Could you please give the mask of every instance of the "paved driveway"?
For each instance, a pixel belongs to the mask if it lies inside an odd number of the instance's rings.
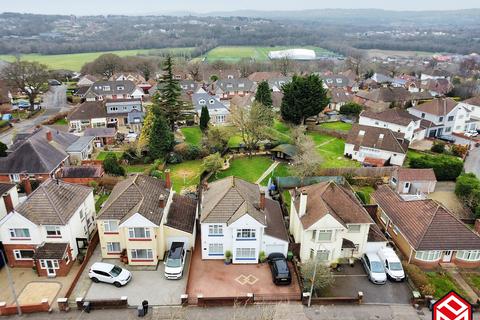
[[[119,298],[127,295],[129,306],[139,306],[143,300],[147,300],[151,306],[156,306],[181,305],[181,295],[185,294],[188,276],[188,269],[185,270],[184,277],[179,280],[166,280],[164,277],[164,263],[160,262],[156,271],[145,271],[131,270],[132,276],[132,280],[124,287],[118,288],[110,284],[100,283],[92,283],[86,295],[86,299],[110,299]],[[188,265],[190,257],[190,253],[187,257],[186,266]],[[128,267],[118,263],[117,264],[128,269]]]
[[[411,294],[411,290],[406,282],[396,283],[389,281],[384,285],[376,285],[370,282],[361,264],[358,261],[353,268],[346,265],[344,272],[339,273],[335,273],[335,282],[333,287],[330,291],[331,296],[349,296],[356,297],[359,291],[362,291],[364,295],[364,303],[389,304],[410,304]]]

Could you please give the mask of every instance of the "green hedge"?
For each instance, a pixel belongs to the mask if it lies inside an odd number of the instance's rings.
[[[410,168],[433,168],[435,174],[438,181],[452,181],[456,179],[462,172],[463,168],[463,164],[462,160],[453,157],[445,156],[437,156],[425,155],[418,158],[412,158],[410,161]]]

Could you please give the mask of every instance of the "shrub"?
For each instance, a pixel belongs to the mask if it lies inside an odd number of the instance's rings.
[[[471,173],[466,173],[468,174],[463,174],[458,177],[456,183],[455,190],[455,194],[466,203],[468,207],[475,211],[475,214],[480,213],[480,181],[475,175]]]
[[[441,142],[434,142],[434,143],[431,148],[431,151],[436,153],[440,153],[441,154],[445,152],[445,143]]]
[[[404,262],[403,265],[404,270],[407,274],[410,279],[421,293],[424,295],[432,295],[435,291],[435,285],[431,284],[428,277],[426,273],[417,266],[416,265],[408,264]]]
[[[265,251],[260,251],[259,256],[259,260],[261,263],[265,262],[267,258],[266,255]]]
[[[166,162],[169,164],[177,164],[182,162],[183,160],[180,154],[174,152],[170,152],[172,153],[167,154],[166,158]]]
[[[110,153],[106,156],[104,161],[103,162],[103,166],[106,173],[117,176],[124,176],[125,174],[125,169],[121,166],[120,165],[118,160],[115,154]]]
[[[98,192],[98,188],[99,186],[98,182],[94,181],[90,181],[88,185],[92,188],[94,189],[94,193],[97,193]]]
[[[433,168],[436,176],[437,180],[442,181],[452,181],[456,179],[461,173],[463,169],[463,163],[460,159],[447,156],[439,156],[425,155],[418,158],[414,158],[410,160],[410,168]]]
[[[157,170],[153,170],[150,174],[152,176],[156,178],[161,179],[163,176],[162,171]]]
[[[465,157],[468,151],[468,146],[464,145],[458,145],[454,144],[453,146],[452,144],[451,150],[452,154],[458,157],[463,158]]]
[[[197,146],[184,143],[180,143],[174,147],[174,152],[181,156],[182,160],[195,160],[199,158],[201,153],[199,147]]]
[[[346,103],[346,104],[340,107],[340,114],[352,116],[358,116],[362,110],[363,108],[363,106],[359,104],[352,102],[348,103]]]

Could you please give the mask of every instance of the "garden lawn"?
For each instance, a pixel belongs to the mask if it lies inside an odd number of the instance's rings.
[[[253,156],[251,157],[240,157],[230,160],[230,166],[227,170],[218,172],[216,177],[212,177],[212,180],[216,180],[224,178],[230,176],[235,176],[241,178],[245,180],[253,183],[260,178],[262,174],[266,171],[273,162],[270,158],[266,157],[258,156]]]
[[[203,134],[199,127],[195,126],[196,127],[185,127],[180,129],[185,138],[185,143],[192,145],[199,146],[200,146],[202,139]]]
[[[97,155],[96,160],[105,160],[106,156],[109,154],[115,154],[119,160],[122,156],[123,152],[119,151],[102,151]]]
[[[461,274],[462,276],[468,283],[477,294],[480,294],[480,273],[476,272],[462,272]]]
[[[149,169],[153,165],[151,164],[140,164],[138,165],[131,165],[125,166],[125,171],[126,169],[127,174],[132,173],[142,173]]]
[[[453,290],[462,296],[466,296],[464,292],[461,288],[457,286],[456,282],[446,273],[430,272],[426,272],[427,275],[430,281],[435,287],[435,292],[434,297],[438,299],[444,296],[452,290]]]
[[[345,144],[344,140],[333,137],[315,132],[309,132],[308,134],[313,140],[316,145],[317,150],[321,157],[323,161],[322,168],[328,168],[351,167],[360,167],[361,163],[345,158],[343,154],[344,152]]]
[[[366,197],[367,203],[368,204],[370,204],[371,195],[375,190],[373,187],[369,186],[360,187],[356,186],[352,186],[355,191],[357,192],[359,191],[364,193]]]
[[[198,185],[200,181],[200,176],[202,172],[201,160],[194,160],[190,161],[186,161],[179,164],[170,164],[166,167],[171,170],[171,176],[173,187],[176,192],[180,192],[184,188]]]
[[[267,186],[270,178],[281,177],[286,177],[294,175],[290,172],[290,168],[287,163],[281,162],[274,170],[271,174],[264,179],[260,184],[263,186]]]
[[[352,124],[346,123],[339,121],[337,122],[328,122],[322,123],[321,122],[320,127],[327,129],[337,130],[342,131],[350,131],[352,127]]]
[[[56,125],[68,125],[68,123],[67,119],[63,118],[59,119],[53,124]]]

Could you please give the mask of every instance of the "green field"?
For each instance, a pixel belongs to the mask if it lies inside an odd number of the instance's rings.
[[[101,55],[107,53],[113,53],[122,57],[140,55],[159,55],[167,53],[171,53],[173,55],[189,54],[194,48],[167,48],[163,49],[148,49],[130,50],[108,51],[98,52],[82,53],[66,54],[52,55],[30,54],[20,55],[23,60],[36,61],[44,64],[53,69],[65,69],[75,71],[79,71],[84,64],[92,61]],[[0,60],[12,61],[16,60],[14,55],[0,55]]]
[[[299,48],[311,49],[315,51],[318,56],[333,55],[333,53],[325,49],[319,47],[309,46],[295,46],[297,47],[289,46],[275,46],[271,47],[265,46],[219,46],[209,51],[203,58],[206,58],[207,61],[211,61],[220,60],[228,62],[236,62],[242,59],[252,59],[258,61],[263,61],[268,60],[268,53],[271,51]]]

